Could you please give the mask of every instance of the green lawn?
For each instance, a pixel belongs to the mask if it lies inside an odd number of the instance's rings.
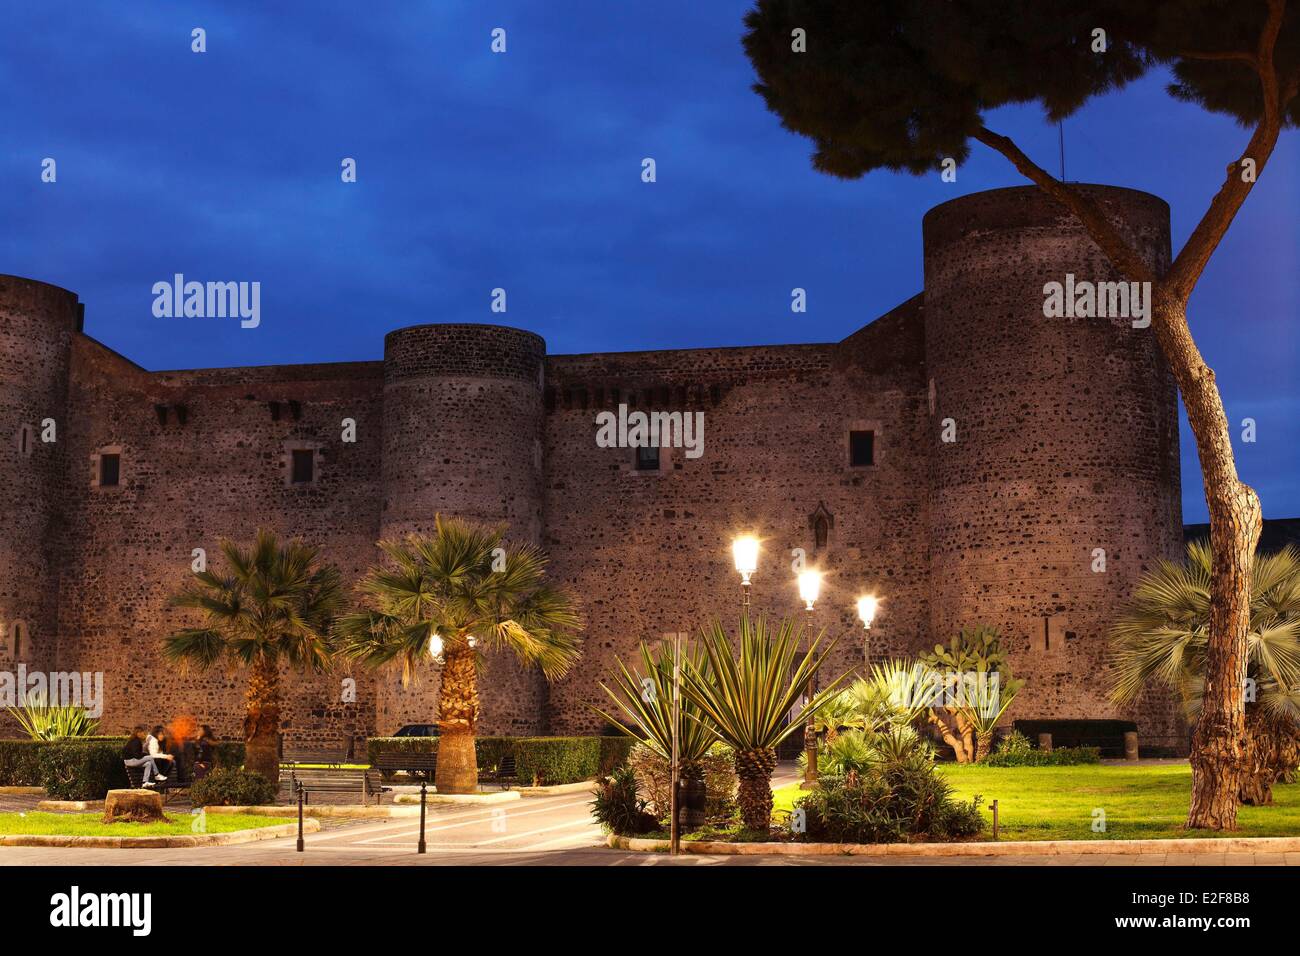
[[[1300,784],[1274,786],[1274,806],[1238,808],[1239,830],[1233,833],[1187,832],[1181,828],[1187,812],[1191,783],[1191,768],[1185,764],[1135,766],[1090,765],[1030,768],[989,768],[943,764],[939,768],[961,800],[980,794],[985,808],[996,798],[999,802],[1000,840],[1027,840],[1163,839],[1190,836],[1300,836]],[[796,783],[775,791],[775,810],[789,810],[801,793]],[[1106,831],[1094,832],[1094,810],[1104,810]]]
[[[267,817],[237,814],[204,814],[203,830],[194,830],[195,816],[185,811],[171,811],[171,823],[123,823],[103,824],[101,813],[0,812],[0,835],[19,834],[87,836],[133,836],[184,835],[196,832],[217,833],[279,825],[288,822],[283,818]]]

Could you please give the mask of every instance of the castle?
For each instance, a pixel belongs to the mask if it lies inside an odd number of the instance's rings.
[[[1124,319],[1045,318],[1043,288],[1071,274],[1100,282],[1118,278],[1076,221],[1032,186],[971,194],[935,207],[924,217],[924,291],[836,343],[550,356],[538,335],[495,325],[417,325],[388,333],[382,362],[148,372],[85,335],[77,295],[38,281],[0,276],[0,425],[13,440],[0,462],[0,617],[4,638],[0,668],[103,671],[105,730],[191,713],[224,736],[239,734],[244,675],[185,672],[160,657],[160,638],[189,620],[166,601],[187,579],[196,547],[215,556],[219,537],[248,540],[259,526],[318,545],[350,582],[378,559],[377,539],[430,528],[437,512],[508,526],[550,552],[552,577],[581,599],[587,624],[583,661],[554,686],[504,657],[487,661],[482,734],[596,733],[602,723],[588,707],[617,655],[629,661],[638,641],[739,616],[740,584],[728,548],[734,535],[753,532],[764,540],[752,603],[773,615],[802,614],[790,564],[798,547],[827,574],[815,622],[842,635],[834,665],[861,665],[864,646],[853,600],[868,591],[883,599],[871,636],[872,659],[933,647],[964,625],[987,622],[1003,631],[1016,675],[1027,678],[1013,717],[1134,719],[1146,744],[1178,746],[1185,733],[1168,698],[1154,694],[1135,709],[1117,710],[1105,696],[1106,631],[1117,607],[1152,561],[1182,553],[1176,390],[1150,331]],[[340,693],[341,676],[286,676],[285,735],[294,744],[330,744],[435,719],[436,668],[405,689],[396,674],[354,669],[355,701]],[[619,408],[703,413],[703,454],[599,446],[596,415]],[[1170,262],[1169,209],[1161,199],[1129,189],[1086,187],[1158,270]]]

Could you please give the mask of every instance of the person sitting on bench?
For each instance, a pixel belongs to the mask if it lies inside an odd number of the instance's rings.
[[[150,787],[154,785],[151,778],[158,773],[158,768],[154,757],[146,752],[146,728],[142,725],[138,725],[133,728],[132,734],[123,749],[122,754],[125,766],[129,768],[143,767],[143,786]]]
[[[195,743],[195,755],[192,772],[195,780],[203,779],[213,768],[215,764],[215,746],[217,740],[210,726],[205,724],[201,726],[199,734]]]
[[[164,729],[163,725],[156,725],[145,741],[146,754],[155,761],[154,771],[157,775],[155,779],[159,782],[166,782],[167,776],[155,762],[164,759],[170,767],[175,759],[171,754],[167,753],[163,745]],[[146,786],[150,785],[146,782]]]

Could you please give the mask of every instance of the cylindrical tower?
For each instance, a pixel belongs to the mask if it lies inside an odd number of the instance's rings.
[[[542,382],[546,344],[539,336],[522,330],[488,325],[452,324],[410,327],[392,332],[385,339],[384,429],[382,471],[385,497],[380,532],[386,539],[414,532],[431,532],[438,513],[491,525],[508,524],[508,538],[538,543],[541,532],[541,442],[543,422]],[[479,733],[520,735],[540,732],[544,697],[539,675],[521,668],[511,655],[491,655],[479,685],[483,711]],[[391,682],[380,701],[379,730],[383,734],[406,722],[434,722],[436,674],[432,669],[421,678],[421,686],[403,689]]]
[[[1106,665],[1110,624],[1141,574],[1158,559],[1179,556],[1182,542],[1176,388],[1151,329],[1130,296],[1125,311],[1120,287],[1102,286],[1089,309],[1087,288],[1121,279],[1073,215],[1034,186],[981,192],[941,204],[924,218],[926,357],[930,378],[932,486],[930,508],[933,639],[945,643],[960,627],[983,623],[998,626],[1011,649],[1014,673],[1028,681],[1012,709],[1013,717],[1065,719],[1109,717],[1137,720],[1144,745],[1182,747],[1178,717],[1167,695],[1155,691],[1133,712],[1120,712],[1108,701]],[[1169,209],[1165,202],[1147,193],[1111,187],[1075,186],[1097,202],[1159,274],[1170,264]],[[1051,282],[1075,300],[1074,317],[1046,315]]]
[[[0,659],[7,670],[24,661],[29,668],[51,669],[55,666],[58,569],[53,562],[55,527],[66,470],[67,422],[65,416],[72,341],[79,320],[76,294],[42,282],[0,275],[0,489],[0,512],[5,526],[0,538]]]

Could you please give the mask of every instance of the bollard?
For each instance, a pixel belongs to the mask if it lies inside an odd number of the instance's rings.
[[[426,849],[425,827],[426,815],[427,782],[422,780],[420,794],[420,831],[417,852],[419,854],[426,854]]]
[[[298,828],[296,850],[298,852],[304,852],[303,821],[303,805],[304,793],[301,782],[296,782],[296,787],[298,799]]]
[[[998,840],[999,822],[999,801],[995,799],[987,808],[992,811],[992,838],[994,841]]]
[[[1124,755],[1126,760],[1135,761],[1139,760],[1139,753],[1138,734],[1134,731],[1124,732]]]
[[[1052,735],[1049,733],[1040,733],[1038,736],[1038,745],[1040,750],[1051,753],[1052,749]]]

